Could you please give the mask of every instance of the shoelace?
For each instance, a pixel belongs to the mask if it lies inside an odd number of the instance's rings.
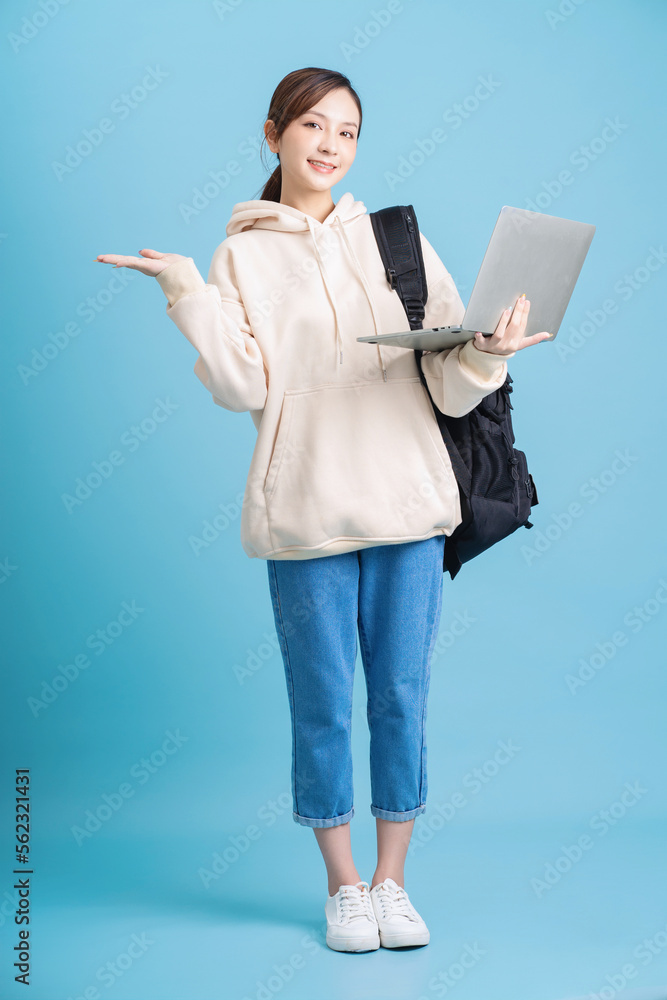
[[[416,912],[409,901],[407,893],[403,887],[400,887],[396,890],[391,890],[382,883],[376,895],[379,899],[382,907],[383,918],[394,916],[404,916],[413,921],[417,920]]]
[[[375,922],[375,916],[372,906],[367,884],[365,888],[361,889],[357,886],[342,886],[339,890],[339,903],[342,919],[348,921],[356,917],[366,916]]]

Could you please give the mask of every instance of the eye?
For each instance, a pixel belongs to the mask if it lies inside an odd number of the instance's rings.
[[[310,125],[317,125],[318,129],[320,127],[319,123],[315,122],[308,122],[303,124],[307,127]],[[342,133],[348,135],[351,139],[355,138],[354,134],[346,130]]]

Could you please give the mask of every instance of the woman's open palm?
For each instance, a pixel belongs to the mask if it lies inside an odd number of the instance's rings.
[[[173,253],[163,253],[150,249],[144,249],[139,251],[142,256],[138,257],[113,254],[101,254],[96,257],[95,261],[111,264],[116,267],[129,267],[149,276],[155,276],[172,263],[179,260],[187,259],[185,256]]]

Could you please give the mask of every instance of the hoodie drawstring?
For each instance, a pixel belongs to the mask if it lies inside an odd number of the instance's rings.
[[[337,351],[339,358],[339,365],[343,363],[342,341],[335,295],[327,275],[326,268],[319,249],[315,235],[313,223],[310,217],[306,216],[308,226],[325,288],[334,312]],[[375,306],[367,279],[345,232],[344,226],[340,216],[336,216],[335,221],[338,225],[343,241],[346,246],[369,303],[373,319],[376,335],[380,329]],[[382,354],[381,346],[376,344],[380,368],[382,372],[384,381],[387,381],[387,373]]]
[[[361,267],[352,247],[340,216],[336,216],[336,220],[343,238],[347,246],[351,258],[354,264],[370,305],[374,323],[376,336],[380,330],[375,307],[368,281],[362,267]],[[379,360],[380,368],[383,374],[384,381],[387,381],[387,374],[383,359],[381,344],[376,344]]]
[[[335,320],[336,342],[339,355],[339,362],[341,365],[343,360],[342,347],[342,340],[340,332],[335,296],[329,282],[324,263],[320,253],[314,233],[314,227],[310,217],[307,215],[307,221],[323,281],[326,290],[332,306]]]

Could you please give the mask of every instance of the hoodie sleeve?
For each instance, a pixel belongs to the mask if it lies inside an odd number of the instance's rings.
[[[507,359],[517,352],[502,356],[479,350],[472,340],[437,352],[425,352],[422,357],[422,369],[435,404],[445,415],[460,417],[474,409],[484,397],[502,385],[507,375]],[[450,274],[427,239],[420,233],[428,290],[428,296],[423,324],[424,328],[461,324],[465,312],[465,308]]]
[[[223,241],[214,253],[206,284],[191,257],[174,262],[155,276],[168,301],[166,313],[200,354],[193,368],[196,375],[211,394],[216,404],[235,412],[263,410],[267,395],[267,375],[260,350],[251,330],[246,311],[236,283],[231,253]]]

